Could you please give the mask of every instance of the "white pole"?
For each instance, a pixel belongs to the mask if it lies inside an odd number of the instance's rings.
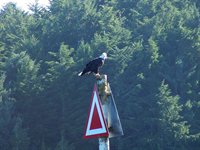
[[[106,100],[107,99],[103,100],[103,95],[106,95],[105,91],[105,87],[107,82],[107,75],[103,75],[99,77],[101,78],[99,80],[98,78],[97,84],[98,88],[102,89],[100,90],[99,91],[99,95],[101,99],[102,104],[102,108],[104,115],[107,114],[107,110],[105,104],[104,106],[105,102],[102,102]],[[110,150],[110,146],[109,139],[108,137],[102,137],[98,139],[99,141],[99,150]],[[105,120],[107,120],[106,116],[104,116],[105,118]],[[104,88],[101,88],[102,87]]]
[[[110,150],[110,147],[109,138],[105,137],[106,138],[99,138],[99,150]]]
[[[100,138],[99,139],[99,150],[110,150],[110,145],[109,138],[107,137],[102,137]],[[105,114],[107,114],[107,110],[105,105],[102,105],[102,109],[104,114],[105,116],[104,115],[105,119],[106,120],[107,120],[107,116]]]

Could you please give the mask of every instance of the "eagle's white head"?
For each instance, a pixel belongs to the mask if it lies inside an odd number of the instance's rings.
[[[99,57],[103,59],[104,59],[104,60],[108,58],[107,55],[108,54],[104,52],[105,53],[101,53],[103,54]]]

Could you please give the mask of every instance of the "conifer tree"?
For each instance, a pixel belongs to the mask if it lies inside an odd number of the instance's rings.
[[[14,127],[12,133],[13,131],[12,142],[12,150],[22,150],[29,149],[29,147],[30,141],[29,143],[30,138],[28,137],[27,130],[23,128],[22,119],[19,117],[16,118],[16,123]]]
[[[163,82],[165,81],[163,81],[160,86],[158,96],[157,94],[158,100],[158,102],[157,102],[160,109],[158,110],[160,110],[159,114],[160,114],[159,120],[161,121],[161,127],[166,136],[168,134],[177,140],[183,139],[183,140],[187,138],[189,134],[189,126],[187,125],[187,121],[184,121],[184,119],[181,115],[182,108],[183,106],[179,104],[179,101],[180,97],[176,95],[177,96],[173,96],[171,95],[171,91],[168,86],[168,85]]]

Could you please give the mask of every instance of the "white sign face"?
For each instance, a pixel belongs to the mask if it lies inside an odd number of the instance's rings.
[[[98,92],[95,84],[93,92],[92,100],[91,104],[88,118],[87,122],[86,131],[84,137],[85,138],[93,137],[108,136],[108,132],[107,125],[106,125],[103,113],[101,106],[100,100],[98,94]]]

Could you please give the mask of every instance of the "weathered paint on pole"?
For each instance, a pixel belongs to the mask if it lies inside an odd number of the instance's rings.
[[[107,116],[105,115],[107,112],[106,108],[105,110],[105,105],[104,105],[107,98],[107,95],[109,95],[109,92],[107,88],[107,75],[100,75],[102,76],[97,76],[97,85],[99,93],[99,97],[100,97],[102,103],[102,107],[104,115]],[[99,150],[110,150],[110,146],[109,139],[108,137],[102,137],[100,138],[99,139]],[[106,117],[105,119],[107,119]]]
[[[109,138],[105,137],[106,138],[99,138],[99,150],[110,150],[110,147]]]

